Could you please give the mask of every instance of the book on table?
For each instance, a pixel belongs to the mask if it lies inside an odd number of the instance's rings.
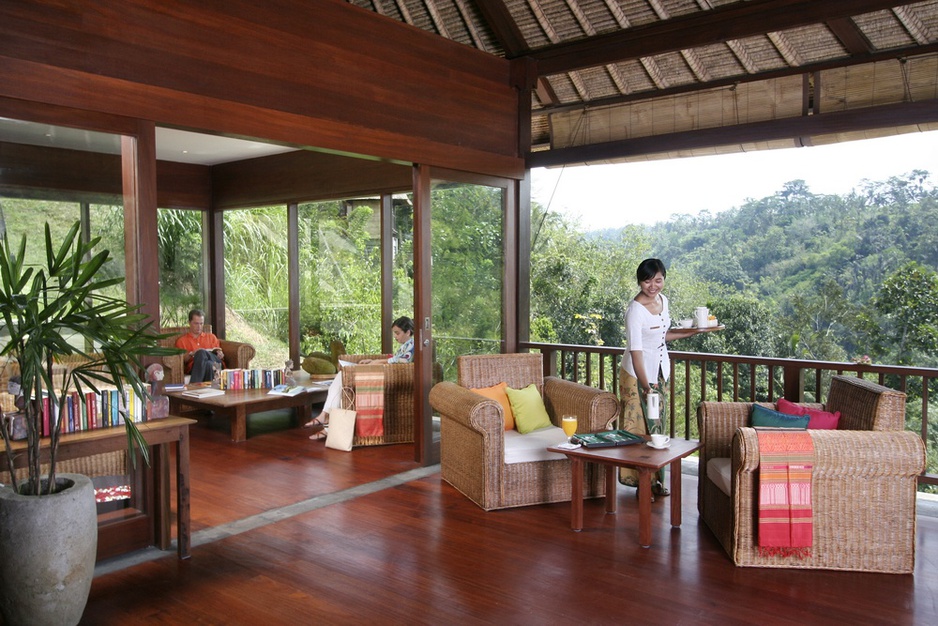
[[[295,396],[308,390],[305,387],[298,385],[279,384],[272,388],[268,393],[269,395],[290,396]]]
[[[585,447],[592,448],[610,447],[628,445],[644,442],[644,438],[625,430],[619,429],[606,431],[594,433],[577,434],[574,438],[574,443],[579,443]]]
[[[222,395],[226,392],[224,390],[211,387],[202,387],[200,388],[190,389],[180,394],[183,396],[197,398],[204,398]]]

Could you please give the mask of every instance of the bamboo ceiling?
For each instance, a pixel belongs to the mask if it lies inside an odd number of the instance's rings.
[[[530,166],[612,162],[826,143],[938,128],[938,0],[907,3],[878,0],[373,0],[347,0],[357,6],[497,56],[529,61],[536,77],[531,84],[531,138],[528,159]]]

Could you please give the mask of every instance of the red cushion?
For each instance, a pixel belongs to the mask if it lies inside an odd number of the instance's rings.
[[[778,411],[789,415],[801,415],[808,414],[810,419],[807,429],[836,429],[838,425],[841,414],[839,411],[833,413],[803,406],[789,401],[783,398],[777,400],[777,407]]]

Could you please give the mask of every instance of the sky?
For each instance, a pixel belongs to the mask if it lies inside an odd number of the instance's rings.
[[[879,182],[917,170],[929,171],[931,185],[938,185],[938,131],[934,131],[806,148],[796,148],[613,165],[580,166],[551,169],[539,168],[532,170],[532,197],[542,206],[579,220],[584,229],[620,227],[630,224],[655,224],[677,214],[696,215],[705,209],[712,214],[743,205],[748,199],[759,199],[776,194],[787,182],[802,179],[813,194],[846,194],[860,187],[863,179]]]

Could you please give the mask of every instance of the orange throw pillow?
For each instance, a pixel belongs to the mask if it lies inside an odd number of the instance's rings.
[[[503,382],[490,387],[470,389],[472,391],[488,398],[496,401],[502,406],[504,415],[504,430],[511,430],[515,428],[514,416],[506,391],[507,383]]]

